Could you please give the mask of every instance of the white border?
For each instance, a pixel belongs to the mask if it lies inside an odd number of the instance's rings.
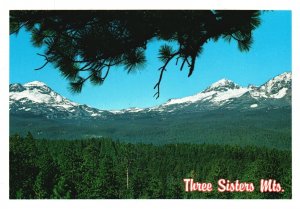
[[[210,206],[222,208],[244,208],[263,207],[267,208],[274,207],[282,208],[284,207],[293,208],[299,205],[300,191],[297,187],[300,183],[299,142],[299,116],[300,112],[299,105],[300,96],[299,91],[300,87],[299,58],[300,60],[299,39],[294,37],[300,37],[299,30],[300,22],[298,5],[296,0],[253,0],[249,1],[221,0],[198,1],[194,0],[152,0],[151,3],[147,0],[140,0],[136,1],[132,0],[62,0],[7,0],[1,2],[0,19],[0,82],[0,117],[1,121],[0,156],[1,169],[0,176],[0,199],[2,208],[28,208],[32,209],[37,208],[81,208],[116,208],[120,207],[137,208],[165,208],[169,207],[180,208],[203,207]],[[293,60],[292,71],[293,110],[292,117],[293,124],[292,129],[293,143],[292,141],[293,167],[293,200],[70,200],[62,200],[58,201],[52,200],[32,200],[24,201],[8,200],[8,193],[9,189],[8,180],[8,132],[9,128],[8,117],[8,111],[9,57],[9,10],[18,9],[71,9],[73,10],[80,9],[162,9],[231,9],[292,10],[293,49],[292,60]]]

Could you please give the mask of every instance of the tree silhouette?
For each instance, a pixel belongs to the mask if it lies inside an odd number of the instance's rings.
[[[10,34],[17,34],[23,27],[31,33],[33,46],[45,48],[44,54],[37,54],[45,58],[45,63],[35,70],[40,70],[51,62],[70,82],[72,91],[80,92],[85,82],[89,80],[94,84],[102,85],[113,66],[123,66],[128,73],[132,72],[141,67],[146,63],[145,51],[150,40],[161,40],[165,42],[159,49],[158,57],[164,64],[159,68],[160,72],[158,82],[154,85],[156,99],[160,96],[160,85],[164,74],[170,61],[175,60],[180,70],[187,66],[189,78],[194,71],[196,58],[202,53],[204,44],[211,40],[216,41],[221,37],[229,42],[233,40],[237,42],[240,51],[248,51],[252,43],[252,31],[260,25],[260,11],[220,11],[214,10],[182,11],[140,11],[10,11]],[[171,43],[176,43],[176,49],[172,48]]]

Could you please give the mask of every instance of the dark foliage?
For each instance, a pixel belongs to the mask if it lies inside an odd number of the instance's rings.
[[[71,198],[82,199],[105,198],[109,199],[120,198],[160,198],[164,199],[201,198],[291,198],[291,152],[249,146],[242,148],[238,146],[214,145],[208,145],[174,144],[159,146],[140,144],[129,144],[116,142],[108,139],[96,139],[68,141],[64,140],[35,140],[30,133],[27,137],[23,138],[17,135],[10,137],[10,198],[32,199],[39,198]],[[217,182],[221,177],[234,181],[238,179],[242,182],[253,182],[256,189],[251,193],[228,192],[220,193],[216,192]],[[193,178],[197,181],[213,183],[214,191],[210,193],[204,192],[198,192],[188,193],[184,192],[183,178]],[[259,193],[259,182],[261,178],[267,179],[271,178],[279,181],[286,192],[280,193]]]
[[[44,54],[38,54],[45,58],[45,64],[36,69],[41,69],[51,62],[64,76],[71,81],[71,89],[75,92],[80,92],[85,82],[89,80],[94,84],[102,84],[108,75],[111,67],[116,66],[122,66],[130,73],[146,63],[145,51],[150,40],[161,40],[166,42],[159,50],[159,57],[163,64],[160,70],[159,80],[154,88],[158,91],[155,95],[158,99],[160,92],[160,85],[163,75],[170,61],[175,59],[181,70],[187,65],[188,71],[188,76],[191,76],[195,68],[195,60],[202,52],[203,45],[211,40],[216,41],[220,38],[230,41],[237,41],[239,50],[248,52],[252,43],[252,31],[260,25],[260,11],[218,11],[214,10],[182,11],[94,11],[10,11],[10,34],[17,34],[23,27],[31,33],[33,45],[46,48]],[[177,49],[172,49],[170,43],[177,43]]]
[[[180,114],[177,113],[173,115],[157,114],[124,115],[120,115],[120,117],[111,119],[109,117],[99,120],[85,120],[81,119],[75,120],[47,119],[46,117],[27,115],[18,116],[10,114],[10,134],[20,133],[24,135],[29,131],[35,135],[39,139],[45,138],[52,139],[75,139],[79,138],[84,139],[95,137],[104,137],[116,139],[123,142],[136,143],[168,144],[183,143],[204,144],[202,143],[217,144],[226,144],[243,146],[252,145],[263,147],[291,150],[291,107],[288,108],[254,110],[250,112],[246,111],[226,110],[217,110],[205,112],[190,112],[186,111]]]

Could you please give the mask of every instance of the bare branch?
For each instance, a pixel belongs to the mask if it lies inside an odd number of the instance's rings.
[[[91,63],[87,63],[87,64],[80,68],[78,71],[86,71],[90,70],[95,67],[95,64]]]
[[[41,67],[34,69],[35,70],[40,70],[46,66],[49,62],[48,57],[45,55],[37,53],[37,55],[44,57],[46,61]]]
[[[192,57],[191,63],[188,76],[189,78],[191,76],[194,70],[196,57]]]
[[[187,61],[187,58],[185,58],[182,63],[180,69],[180,71],[182,71],[186,61]]]
[[[189,61],[187,57],[186,60],[186,61],[189,67],[191,67],[191,63]]]
[[[104,76],[102,77],[100,77],[101,82],[104,82],[108,75],[110,70],[110,67],[113,66],[109,63],[110,64],[106,64],[102,66],[97,69],[96,69],[88,76],[80,81],[81,85],[82,85],[93,76],[97,73],[99,72],[103,72],[101,71],[105,68],[107,68],[107,70]],[[91,66],[90,68],[92,68]]]
[[[160,95],[160,83],[161,83],[164,71],[166,71],[166,68],[168,64],[175,56],[180,54],[180,53],[178,50],[177,52],[173,54],[168,58],[163,66],[159,68],[160,72],[160,74],[158,82],[155,84],[154,89],[157,89],[157,91],[154,95],[154,98],[155,96],[157,100],[158,99]]]
[[[94,75],[92,74],[88,76],[81,81],[82,85],[84,83]]]
[[[105,80],[108,75],[110,70],[110,66],[107,66],[107,70],[105,75],[106,76],[102,77],[103,82]]]
[[[176,59],[176,65],[177,65],[179,60],[181,57],[182,56],[178,56]]]
[[[231,34],[230,36],[237,41],[240,42],[241,40],[235,37],[235,36]]]

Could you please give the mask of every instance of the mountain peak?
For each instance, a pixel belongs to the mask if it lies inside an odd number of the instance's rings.
[[[98,117],[102,117],[102,110],[96,109],[83,104],[78,104],[69,100],[58,93],[54,91],[44,83],[39,81],[33,81],[23,85],[19,84],[10,84],[9,101],[10,99],[10,111],[15,113],[20,112],[26,112],[26,114],[42,115],[48,118],[71,118],[86,117],[91,118]]]
[[[224,78],[214,83],[209,87],[205,90],[204,91],[204,92],[217,91],[226,91],[230,89],[240,89],[240,86],[234,83],[233,81],[232,81]]]
[[[229,84],[234,83],[234,82],[228,79],[222,78],[222,79],[212,84],[211,87],[226,86]]]
[[[261,92],[263,92],[264,95],[271,98],[281,98],[288,94],[288,89],[291,89],[291,78],[292,76],[291,72],[285,72],[279,75],[278,75],[264,84],[259,88]]]
[[[46,84],[40,81],[34,81],[30,82],[24,84],[25,87],[34,86],[48,86]]]
[[[49,87],[44,83],[40,81],[34,81],[26,83],[23,86],[25,89],[34,91],[38,91],[43,94],[51,94],[49,93],[53,92],[51,88]]]
[[[292,73],[290,72],[285,72],[281,74],[275,77],[274,76],[274,80],[283,80],[290,81],[292,76]]]
[[[11,84],[10,87],[10,100],[15,101],[26,101],[36,103],[43,103],[50,104],[56,101],[57,100],[62,101],[63,99],[61,96],[51,90],[47,85],[42,82],[36,81],[32,81],[34,82],[30,82],[23,85],[19,84]]]
[[[162,106],[167,106],[177,104],[201,102],[209,102],[216,105],[221,106],[219,105],[225,104],[236,98],[240,97],[249,91],[251,97],[255,99],[265,98],[274,99],[279,99],[285,97],[286,95],[290,95],[291,83],[291,72],[285,72],[273,78],[263,85],[258,87],[253,85],[248,85],[248,87],[242,87],[236,84],[232,81],[224,78],[214,83],[203,91],[195,95],[176,99],[171,99]]]

